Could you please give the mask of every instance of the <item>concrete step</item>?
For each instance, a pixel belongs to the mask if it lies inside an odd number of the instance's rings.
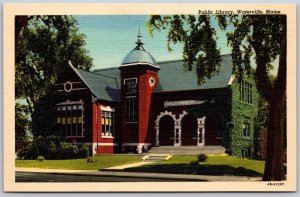
[[[159,147],[152,147],[148,152],[148,153],[153,154],[163,154],[182,155],[198,155],[202,153],[205,154],[225,154],[225,148],[221,146],[205,146],[201,147],[195,146],[181,146],[177,147],[171,146],[161,146]]]
[[[167,160],[173,156],[169,154],[148,154],[141,159],[144,161],[151,162],[158,161],[162,161]]]

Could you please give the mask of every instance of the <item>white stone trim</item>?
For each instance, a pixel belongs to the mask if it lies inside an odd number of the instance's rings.
[[[118,143],[98,143],[98,146],[118,146]],[[95,144],[97,145],[97,143],[92,143]]]
[[[177,124],[176,115],[171,112],[170,112],[166,110],[163,112],[162,112],[158,115],[156,120],[155,121],[156,137],[155,142],[155,146],[159,146],[159,123],[161,118],[165,116],[167,116],[167,115],[172,117],[174,122],[174,137],[175,137],[176,129],[175,125]],[[174,138],[174,143],[175,141],[175,140]]]
[[[233,73],[230,77],[230,78],[227,85],[229,86],[230,84],[231,86],[235,78],[235,75]]]
[[[197,118],[198,125],[198,129],[197,134],[198,135],[197,146],[204,146],[205,144],[205,124],[206,116],[205,116],[201,118]],[[202,130],[202,140],[203,141],[199,142],[200,136],[200,130]]]
[[[138,81],[136,77],[132,78],[125,78],[123,81],[124,86],[125,84],[125,82],[129,80],[135,79],[136,83],[138,83]]]
[[[159,65],[157,65],[149,63],[142,62],[138,62],[136,63],[122,64],[118,66],[121,67],[131,66],[138,65],[147,65],[160,69]]]
[[[180,101],[164,101],[164,108],[170,107],[173,106],[186,106],[193,105],[202,104],[208,101],[206,100],[182,100]]]
[[[143,150],[143,147],[146,152],[148,150],[148,146],[151,146],[151,143],[123,143],[122,146],[122,150],[124,150],[124,147],[127,146],[136,146],[136,150],[138,154],[141,154]]]
[[[115,112],[115,109],[109,106],[105,106],[101,105],[101,110],[104,111],[111,112]]]
[[[181,125],[183,117],[189,114],[184,110],[179,116],[178,120],[178,124]]]
[[[151,143],[122,143],[122,146],[134,146],[143,145],[141,146],[146,145],[151,145]]]
[[[65,92],[71,92],[73,88],[73,84],[69,81],[68,81],[64,83],[64,88]],[[69,84],[70,85],[70,89],[68,89],[65,87]]]
[[[166,110],[163,112],[162,112],[158,115],[156,120],[155,121],[155,126],[159,126],[159,122],[162,117],[168,115],[172,117],[174,121],[175,124],[176,122],[176,115],[171,112],[170,112]]]

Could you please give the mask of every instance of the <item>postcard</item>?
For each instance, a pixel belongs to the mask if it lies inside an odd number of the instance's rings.
[[[291,4],[57,4],[4,4],[4,90],[4,191],[9,192],[190,192],[215,191],[296,191],[296,6]]]

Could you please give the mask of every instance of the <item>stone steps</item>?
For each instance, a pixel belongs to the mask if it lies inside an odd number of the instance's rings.
[[[176,147],[172,146],[162,146],[158,147],[153,147],[147,152],[150,154],[163,154],[182,155],[198,155],[202,153],[205,154],[225,154],[225,148],[221,146],[205,146],[201,147],[195,146],[180,146]]]
[[[149,154],[145,155],[142,159],[143,161],[150,162],[154,162],[167,160],[173,156],[169,154]]]

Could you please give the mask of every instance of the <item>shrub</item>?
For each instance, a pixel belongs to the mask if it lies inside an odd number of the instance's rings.
[[[68,159],[77,158],[78,152],[78,148],[75,144],[64,142],[60,142],[60,144],[58,150],[58,159]]]
[[[19,151],[17,153],[17,158],[20,159],[36,159],[39,155],[43,155],[44,158],[48,160],[55,159],[69,159],[86,158],[90,156],[91,156],[92,151],[91,150],[91,146],[87,144],[83,145],[76,145],[75,143],[71,143],[67,142],[62,138],[55,136],[48,136],[46,137],[38,136],[31,142],[30,142]]]
[[[37,150],[32,144],[27,144],[29,145],[24,146],[21,150],[17,152],[17,155],[18,159],[33,159],[37,158],[38,155]]]
[[[38,156],[37,159],[37,161],[41,162],[44,161],[44,157],[42,156]]]
[[[95,161],[94,157],[87,157],[87,163],[94,163]]]
[[[204,154],[199,154],[198,157],[198,161],[201,162],[205,162],[207,160],[207,156]]]
[[[87,157],[91,156],[90,145],[86,144],[85,144],[79,148],[78,154],[78,158],[87,158]]]

